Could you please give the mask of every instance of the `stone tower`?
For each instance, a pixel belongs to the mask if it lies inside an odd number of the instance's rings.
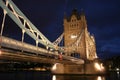
[[[78,57],[76,58],[81,58],[85,60],[92,60],[96,58],[97,58],[96,51],[95,41],[93,36],[90,36],[89,32],[87,30],[87,23],[86,21],[84,12],[81,12],[81,14],[78,13],[76,9],[75,8],[72,12],[72,13],[68,18],[65,14],[64,17],[64,22],[63,20],[64,29],[64,43],[66,55],[71,56]]]

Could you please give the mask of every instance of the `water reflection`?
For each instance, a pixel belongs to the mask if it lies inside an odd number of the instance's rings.
[[[105,77],[103,76],[98,76],[96,80],[105,80]]]
[[[53,75],[52,78],[52,80],[56,80],[56,75]]]
[[[36,71],[38,72],[34,71],[36,72],[32,71],[15,71],[11,72],[0,72],[0,80],[120,80],[120,72],[110,72],[106,75],[100,76],[92,76],[78,75],[53,75],[49,72],[42,72]]]
[[[52,80],[106,80],[105,77],[106,76],[84,76],[76,75],[78,76],[74,75],[53,75],[52,78]]]
[[[120,76],[120,72],[118,70],[117,72],[117,76],[119,79]]]

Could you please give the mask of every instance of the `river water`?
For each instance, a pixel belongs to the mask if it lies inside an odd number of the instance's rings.
[[[120,80],[120,72],[109,72],[108,74],[104,75],[90,75],[92,76],[88,75],[90,76],[80,75],[54,75],[49,72],[43,72],[29,71],[13,71],[11,72],[0,72],[0,80]]]

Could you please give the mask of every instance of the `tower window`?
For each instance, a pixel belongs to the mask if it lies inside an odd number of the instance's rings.
[[[70,37],[72,38],[70,39],[73,39],[77,38],[77,35],[72,34]]]

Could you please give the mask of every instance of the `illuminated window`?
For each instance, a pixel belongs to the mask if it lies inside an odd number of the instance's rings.
[[[73,39],[77,38],[77,35],[73,35],[73,33],[70,37]]]

